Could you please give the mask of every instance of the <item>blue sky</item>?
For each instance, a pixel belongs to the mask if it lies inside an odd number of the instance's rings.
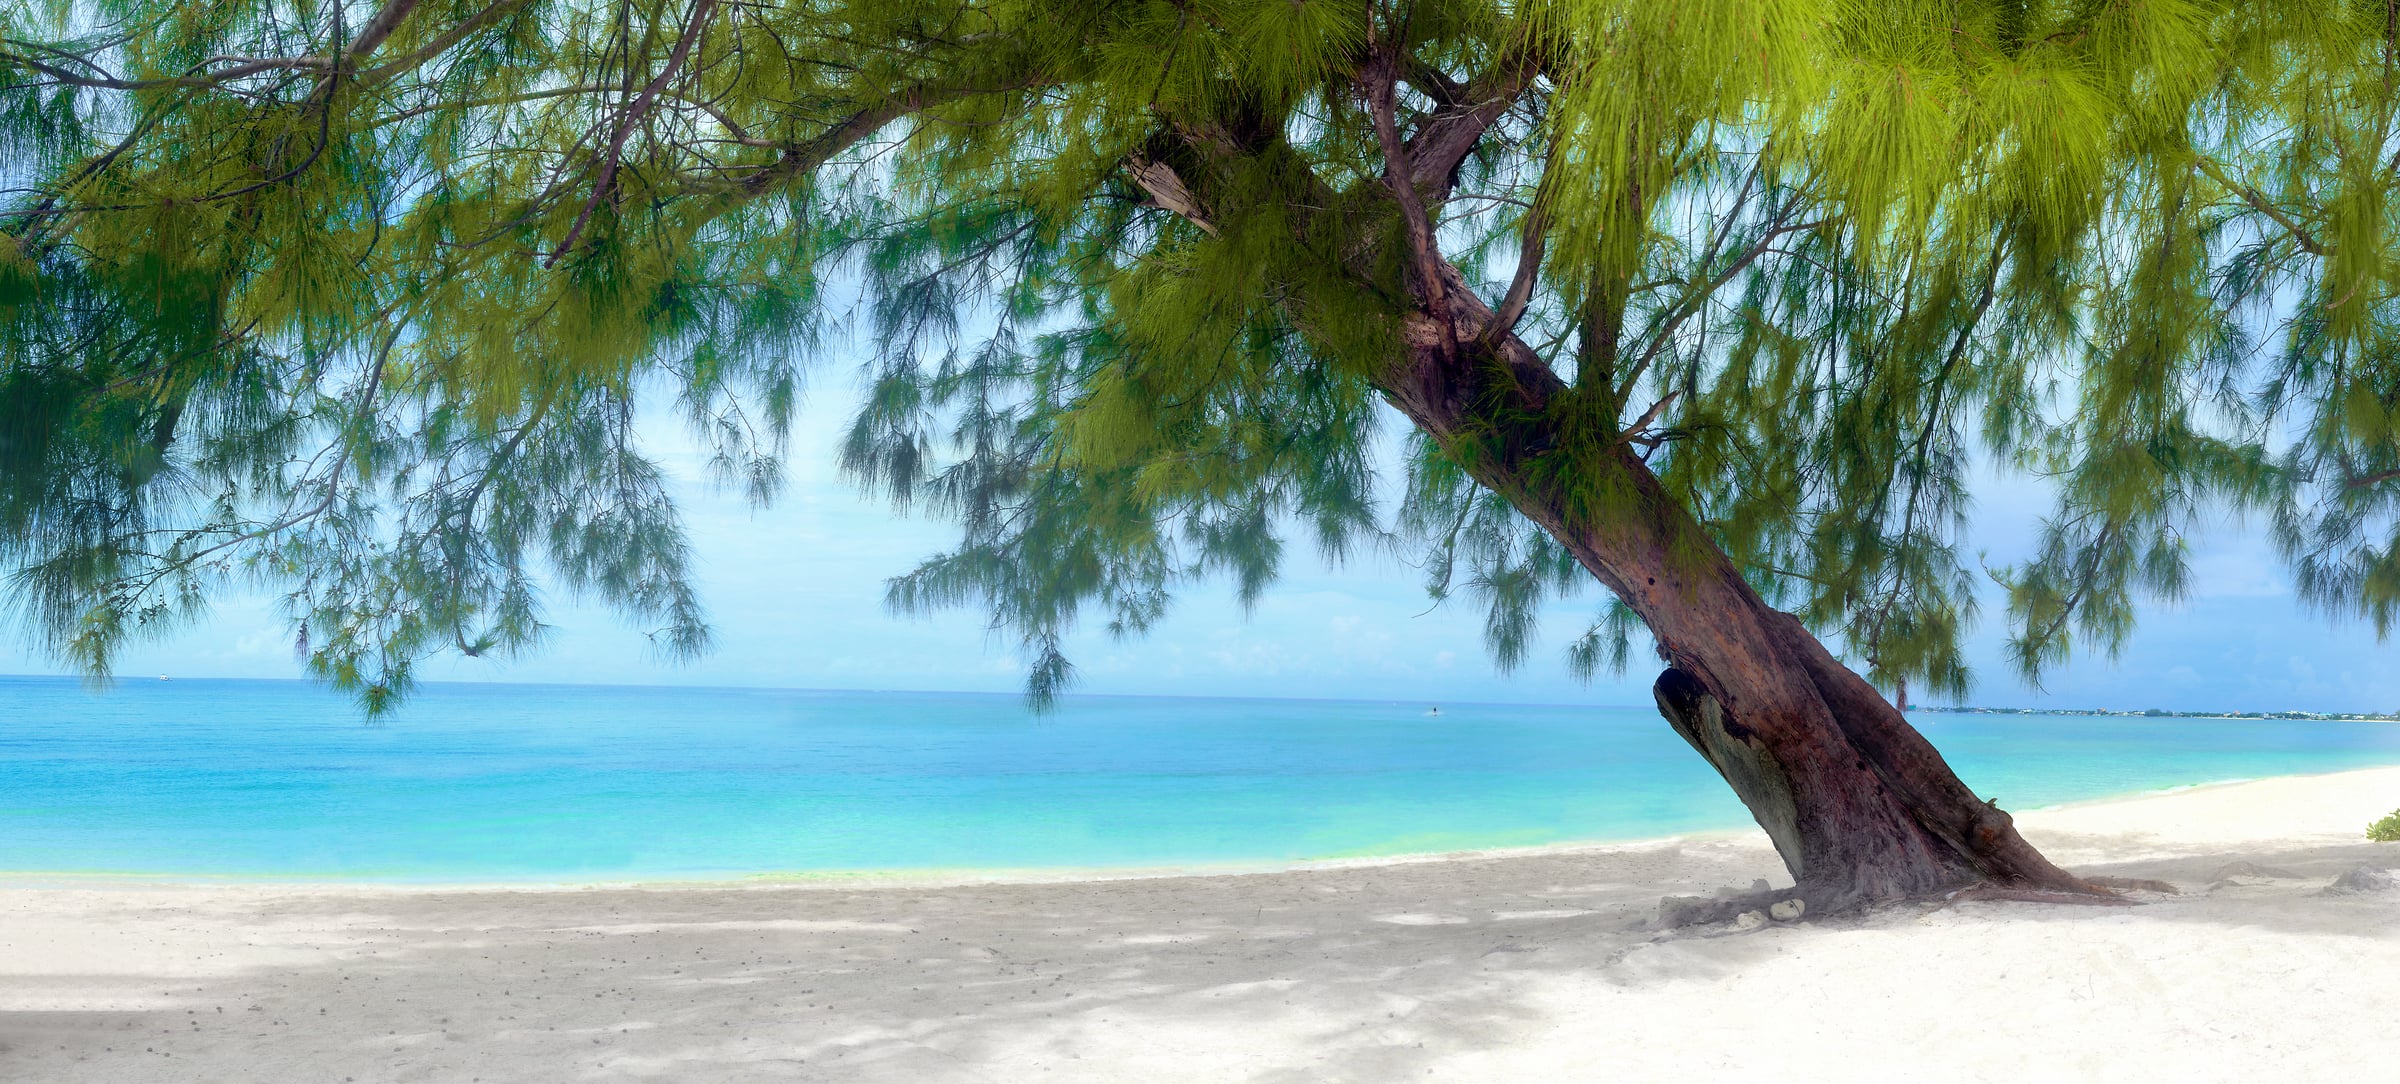
[[[600,609],[554,599],[554,631],[544,651],[516,661],[437,659],[422,672],[430,680],[1015,691],[1022,675],[1009,643],[992,641],[971,612],[924,620],[890,616],[881,605],[882,582],[945,544],[946,525],[902,518],[855,495],[833,471],[833,445],[850,396],[830,385],[814,393],[798,428],[788,493],[772,508],[754,513],[737,497],[688,481],[682,498],[719,647],[700,662],[673,666],[653,660],[643,639]],[[1429,611],[1417,570],[1378,553],[1336,570],[1323,569],[1304,544],[1293,546],[1284,579],[1245,617],[1224,584],[1193,590],[1149,637],[1120,644],[1093,629],[1069,645],[1087,692],[1110,693],[1645,704],[1656,667],[1639,648],[1628,676],[1582,685],[1566,675],[1560,655],[1597,607],[1598,595],[1551,607],[1530,663],[1514,675],[1496,675],[1481,649],[1479,612],[1463,599]],[[2348,711],[2400,709],[2400,672],[2389,664],[2400,646],[2377,643],[2369,626],[2299,611],[2262,532],[2229,523],[2197,540],[2194,596],[2177,607],[2150,607],[2121,659],[2082,657],[2052,674],[2043,693],[2019,684],[2002,659],[1995,599],[1969,653],[1979,679],[1970,703],[2017,706]],[[295,677],[290,634],[263,598],[226,598],[205,623],[125,655],[124,676]],[[2030,483],[1992,477],[1978,486],[1975,539],[1997,565],[2028,551],[2044,498]],[[0,673],[62,673],[19,641],[0,642]],[[670,449],[665,458],[684,480],[699,478],[698,457]],[[672,425],[651,436],[661,450],[686,446]]]

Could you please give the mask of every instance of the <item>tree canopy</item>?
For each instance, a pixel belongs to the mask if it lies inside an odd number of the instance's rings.
[[[1080,619],[1139,634],[1194,580],[1223,575],[1254,599],[1287,559],[1287,535],[1328,556],[1388,545],[1425,561],[1430,592],[1475,599],[1499,664],[1527,657],[1536,606],[1593,582],[1564,546],[1476,474],[1495,455],[1525,455],[1587,515],[1605,519],[1628,498],[1595,463],[1631,449],[1769,601],[1798,615],[1876,680],[1959,693],[1979,577],[1997,579],[2019,672],[2125,642],[2139,601],[2184,590],[2186,537],[2227,506],[2266,517],[2308,602],[2389,630],[2400,608],[2400,131],[2400,16],[2392,2],[2181,0],[985,0],[46,0],[0,9],[0,532],[17,614],[46,647],[97,675],[129,640],[176,626],[229,584],[281,594],[310,671],[381,706],[430,652],[514,653],[539,640],[544,583],[608,600],[677,656],[709,639],[674,506],[631,429],[640,402],[667,397],[712,446],[720,479],[769,500],[805,370],[857,340],[870,360],[842,465],[873,492],[958,522],[959,544],[892,582],[896,608],[979,606],[1024,649],[1037,698],[1069,681],[1060,639]],[[1547,380],[1556,447],[1512,448],[1504,396],[1455,433],[1394,426],[1412,311],[1440,303],[1488,307],[1488,387]],[[1967,534],[1970,472],[1988,464],[2043,476],[2058,494],[2029,560],[1985,569]],[[1634,612],[1605,602],[1570,665],[1623,665]],[[1398,446],[1405,478],[1378,480],[1379,448]]]

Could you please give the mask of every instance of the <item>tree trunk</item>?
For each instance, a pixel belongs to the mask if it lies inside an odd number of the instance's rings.
[[[1839,662],[1796,618],[1767,607],[1730,561],[1630,453],[1620,463],[1638,495],[1637,512],[1605,527],[1578,524],[1523,489],[1509,495],[1644,617],[1671,664],[1653,686],[1662,714],[1728,782],[1772,839],[1811,910],[1822,913],[1874,902],[1920,897],[1977,884],[2049,891],[2090,892],[2092,888],[2049,862],[2018,835],[2008,814],[1975,796],[1927,741],[1865,679]]]
[[[1545,463],[1571,441],[1593,441],[1592,425],[1571,422],[1577,394],[1511,336],[1485,348],[1477,340],[1490,312],[1462,282],[1448,292],[1448,318],[1420,312],[1403,325],[1409,358],[1381,383],[1387,399],[1460,457],[1471,474],[1561,541],[1580,563],[1644,619],[1670,666],[1654,687],[1662,714],[1728,781],[1772,839],[1813,914],[1976,886],[2096,895],[2102,891],[2054,866],[2017,834],[2010,817],[1960,782],[1939,754],[1866,680],[1842,664],[1795,618],[1767,607],[1726,554],[1621,438]]]

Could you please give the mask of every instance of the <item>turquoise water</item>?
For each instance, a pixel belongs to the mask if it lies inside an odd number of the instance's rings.
[[[1636,838],[1747,825],[1744,810],[1649,709],[1455,704],[1430,717],[1424,703],[1077,697],[1051,717],[1028,716],[1015,696],[724,689],[433,685],[384,725],[363,725],[347,701],[297,681],[127,682],[96,696],[61,678],[0,678],[0,870],[443,881],[705,877],[793,871],[1187,865]],[[1918,720],[1972,786],[2012,809],[2203,782],[2400,763],[2400,724],[1933,714]]]

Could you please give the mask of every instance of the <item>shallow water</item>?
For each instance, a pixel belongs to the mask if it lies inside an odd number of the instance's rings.
[[[1747,825],[1746,813],[1702,763],[1649,709],[1560,706],[1398,703],[1072,696],[1052,716],[1032,716],[1010,695],[571,686],[431,685],[386,723],[365,726],[349,701],[298,681],[126,682],[98,696],[63,678],[0,678],[0,870],[436,881],[706,877],[789,871],[1155,866],[1236,863],[1650,837]],[[1916,720],[1973,787],[2012,809],[2207,782],[2400,763],[2400,724],[1924,714]]]

